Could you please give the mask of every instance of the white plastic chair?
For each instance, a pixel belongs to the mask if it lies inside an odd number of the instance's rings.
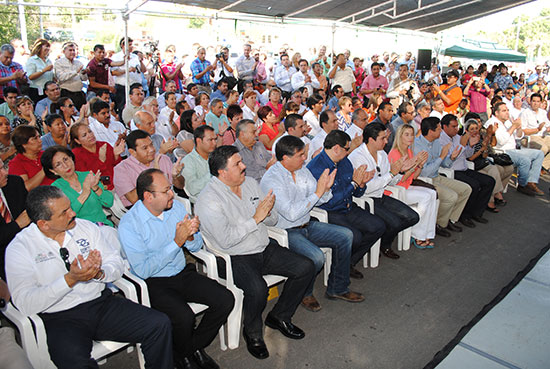
[[[215,279],[233,293],[235,297],[235,303],[234,308],[230,314],[227,321],[227,346],[231,349],[238,349],[240,336],[244,295],[243,291],[235,285],[233,277],[232,265],[230,256],[224,252],[213,247],[211,242],[207,239],[203,232],[203,238],[207,251],[223,259],[225,263],[225,279],[219,277],[216,266],[209,268],[210,273],[209,277]],[[288,238],[286,230],[276,228],[272,227],[268,227],[268,233],[269,237],[274,239],[278,242],[280,246],[288,248]],[[263,277],[269,289],[270,288],[286,280],[288,278],[278,275],[264,275]]]
[[[328,279],[330,274],[332,261],[332,249],[327,247],[322,247],[321,250],[324,254],[325,262],[323,272],[323,276],[324,286],[328,286]],[[310,212],[310,216],[314,217],[320,221],[324,223],[328,223],[328,212],[320,208],[314,207]]]
[[[35,369],[54,369],[56,368],[50,358],[47,345],[47,340],[46,331],[42,320],[39,316],[35,314],[28,316],[23,314],[10,302],[2,312],[6,317],[9,320],[17,326],[21,336],[22,344],[23,348],[26,353],[29,360]],[[93,343],[91,355],[100,365],[105,363],[108,356],[124,348],[129,352],[133,352],[133,344],[110,341],[94,341]],[[137,294],[133,284],[121,278],[113,283],[118,289],[124,293],[126,298],[139,304]],[[137,343],[138,351],[138,357],[140,368],[144,369],[145,360]]]
[[[369,265],[369,258],[370,260],[370,268],[376,268],[379,264],[379,258],[381,241],[379,238],[374,245],[370,249],[369,253],[365,254],[363,258],[363,267],[368,269]],[[369,208],[371,214],[374,214],[374,204],[373,199],[367,196],[363,196],[359,198],[353,196],[353,201],[361,208],[365,210],[366,208],[366,204],[368,204]]]

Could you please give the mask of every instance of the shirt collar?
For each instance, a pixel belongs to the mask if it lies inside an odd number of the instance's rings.
[[[143,200],[139,200],[133,205],[132,209],[134,209],[137,218],[143,222],[141,223],[145,223],[151,220],[158,219],[160,219],[159,218],[152,214],[145,206],[142,201]],[[162,213],[164,214],[168,211],[166,211]],[[163,218],[166,219],[166,217]]]

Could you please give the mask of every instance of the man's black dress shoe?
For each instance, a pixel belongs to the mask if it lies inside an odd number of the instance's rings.
[[[446,229],[455,232],[462,232],[462,227],[461,227],[456,224],[449,221],[448,225]]]
[[[442,227],[438,225],[436,225],[436,234],[443,237],[451,237],[451,233],[445,228]]]
[[[261,338],[250,338],[243,330],[243,336],[245,340],[249,353],[253,356],[259,359],[265,359],[269,357],[269,353],[266,346],[265,341]]]
[[[193,356],[195,361],[201,369],[220,369],[219,365],[203,350],[205,349],[200,349],[193,353]]]
[[[399,259],[400,257],[399,255],[394,252],[391,248],[387,248],[389,249],[382,250],[382,254],[387,257],[393,259]]]
[[[465,226],[469,228],[475,228],[475,225],[471,219],[467,218],[460,218],[460,222]]]
[[[270,314],[268,314],[265,321],[266,326],[270,327],[270,328],[278,330],[284,335],[289,338],[294,339],[301,339],[305,337],[305,332],[293,324],[289,321],[284,321],[280,319],[275,318]]]
[[[474,216],[476,217],[472,217],[471,219],[479,223],[486,224],[488,223],[488,220],[485,218],[481,216]]]
[[[364,277],[364,275],[358,270],[353,266],[350,266],[350,278],[359,279],[363,279]]]
[[[200,369],[199,367],[191,357],[185,357],[187,358],[178,359],[174,358],[175,362],[175,367],[178,369]]]

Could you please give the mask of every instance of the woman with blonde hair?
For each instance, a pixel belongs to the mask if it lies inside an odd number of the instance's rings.
[[[412,236],[411,243],[416,247],[420,249],[433,248],[434,244],[432,240],[435,236],[437,213],[438,208],[436,200],[437,196],[437,192],[426,183],[418,180],[421,171],[428,158],[428,153],[424,151],[418,154],[414,157],[412,147],[414,142],[415,136],[413,127],[408,124],[404,124],[397,129],[392,149],[388,155],[390,163],[400,160],[415,159],[415,165],[404,174],[401,180],[397,185],[405,187],[403,202],[408,205],[416,204],[416,210],[419,215],[420,219],[418,223],[412,227]]]
[[[297,71],[298,69],[299,71],[299,62],[302,58],[300,53],[298,52],[297,52],[292,56],[291,61],[291,65],[295,67]]]
[[[346,131],[352,124],[353,103],[351,98],[347,96],[342,96],[338,101],[340,109],[336,114],[338,122],[338,130]]]
[[[46,82],[54,80],[53,68],[53,64],[48,57],[50,50],[50,42],[44,39],[40,38],[36,40],[31,48],[31,55],[27,61],[25,70],[26,70],[30,83],[30,87],[29,96],[35,104],[44,97],[44,86]]]

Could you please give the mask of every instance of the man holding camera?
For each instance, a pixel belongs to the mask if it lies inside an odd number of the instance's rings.
[[[399,67],[399,73],[398,77],[390,81],[386,97],[390,99],[391,104],[396,108],[404,102],[413,102],[420,98],[420,92],[416,83],[416,82],[408,77],[409,69],[407,64],[401,64]]]
[[[230,83],[231,80],[236,81],[234,77],[234,71],[232,67],[228,64],[229,54],[229,50],[227,47],[223,47],[217,55],[216,53],[216,65],[217,67],[215,71],[214,82],[217,84],[221,79],[225,79],[228,81],[228,85],[230,86],[229,90],[233,89],[235,82]]]
[[[459,78],[459,74],[456,70],[452,69],[447,73],[447,83],[440,86],[434,85],[432,87],[437,96],[441,97],[444,103],[445,107],[445,112],[456,115],[458,106],[463,97],[462,89],[457,85]]]

